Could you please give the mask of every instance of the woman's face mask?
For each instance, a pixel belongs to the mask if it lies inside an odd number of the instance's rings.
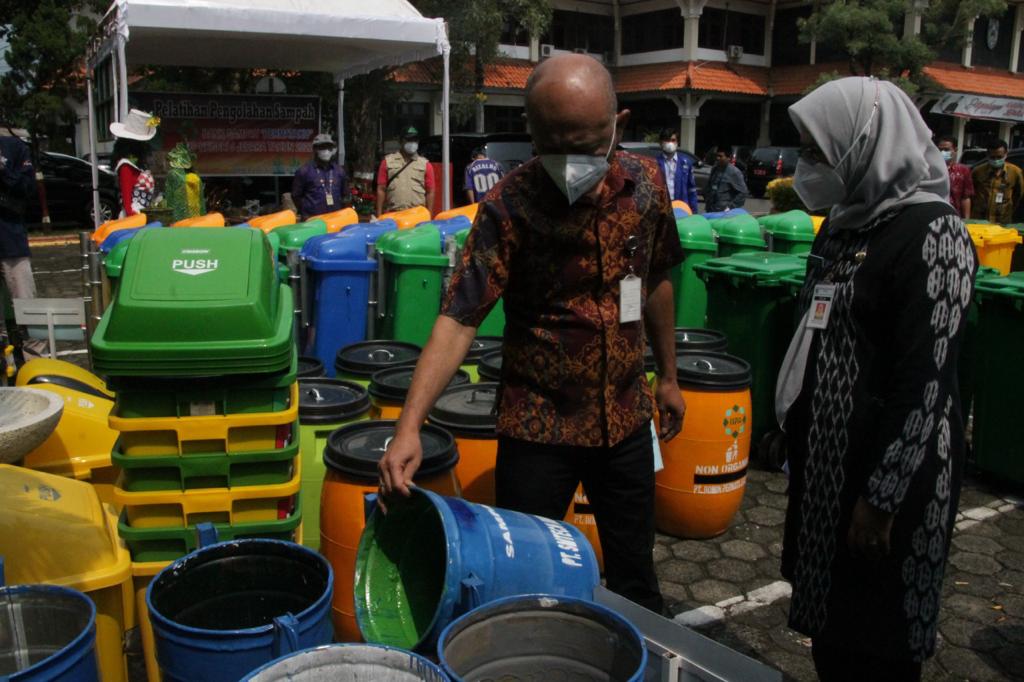
[[[609,160],[614,151],[617,120],[613,119],[613,129],[608,151],[604,156],[577,154],[540,154],[540,162],[554,182],[567,198],[570,205],[574,204],[579,198],[591,190],[607,174],[609,167]]]

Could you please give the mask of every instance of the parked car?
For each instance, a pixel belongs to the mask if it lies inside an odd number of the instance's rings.
[[[746,182],[752,197],[763,197],[768,183],[776,178],[794,175],[799,155],[799,147],[784,147],[772,146],[755,149],[749,159],[746,169]]]
[[[73,156],[52,152],[43,152],[39,157],[37,170],[43,173],[50,219],[52,223],[73,223],[79,225],[92,225],[92,165],[86,160]],[[101,164],[98,175],[101,221],[109,220],[120,212],[116,176]],[[34,193],[27,201],[25,221],[29,226],[41,223],[41,210],[38,193]]]
[[[656,158],[662,153],[660,143],[650,142],[621,142],[618,148],[628,152]],[[704,169],[704,165],[700,159],[694,154],[688,151],[679,149],[677,153],[683,155],[688,158],[694,170],[694,176],[697,187],[698,195],[702,194],[707,181],[708,173],[706,172],[700,173],[701,169]]]
[[[462,190],[463,184],[463,176],[466,166],[472,161],[472,151],[479,147],[484,147],[487,157],[500,163],[506,173],[517,167],[534,156],[532,138],[526,133],[459,133],[450,135],[450,161],[452,165],[453,201],[455,206],[465,205],[465,194]],[[442,159],[442,138],[439,134],[422,138],[419,144],[419,153],[430,161],[440,163]]]
[[[705,153],[703,162],[695,166],[695,180],[697,184],[699,192],[703,198],[703,191],[707,184],[710,173],[717,161],[718,147],[713,146]],[[735,145],[730,148],[730,162],[738,168],[741,172],[745,172],[746,166],[749,159],[750,155],[754,148],[749,146]]]

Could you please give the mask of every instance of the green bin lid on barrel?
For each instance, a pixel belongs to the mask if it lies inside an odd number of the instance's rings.
[[[478,372],[481,378],[491,381],[500,381],[501,375],[503,351],[496,351],[482,356],[478,362]]]
[[[677,355],[683,352],[693,352],[710,351],[715,352],[724,351],[727,346],[727,339],[724,333],[715,330],[699,328],[686,328],[680,327],[675,329],[675,339]]]
[[[321,378],[299,380],[299,408],[300,424],[312,424],[337,423],[360,416],[369,410],[370,404],[366,389],[358,384],[337,379]]]
[[[702,215],[690,215],[676,220],[677,229],[680,243],[684,250],[716,252],[718,247],[711,223]]]
[[[764,249],[766,245],[761,230],[761,226],[756,219],[745,213],[726,218],[721,218],[710,221],[713,227],[718,234],[719,242],[740,246],[749,246]]]
[[[378,399],[401,403],[405,401],[412,379],[416,367],[410,366],[404,366],[385,369],[375,372],[371,378],[368,391],[370,395]],[[469,374],[463,370],[458,370],[449,383],[448,388],[470,383],[471,379]]]
[[[319,358],[308,356],[299,356],[297,367],[297,378],[315,378],[324,376],[324,367]]]
[[[358,342],[341,348],[336,355],[335,367],[337,371],[367,377],[382,369],[398,366],[415,364],[421,352],[421,347],[415,344],[399,341],[381,340]]]
[[[677,379],[681,385],[690,387],[717,390],[737,390],[749,387],[751,382],[751,365],[742,359],[725,353],[696,352],[677,355]]]
[[[463,432],[474,434],[493,434],[497,423],[495,411],[498,389],[498,384],[493,382],[463,385],[447,389],[438,399],[429,414],[430,423],[441,426],[458,434]]]
[[[329,468],[350,476],[371,481],[378,481],[378,463],[394,436],[397,420],[361,421],[343,426],[329,435],[323,456],[325,465]],[[420,437],[423,456],[416,478],[424,477],[450,470],[458,461],[459,457],[452,434],[440,427],[429,424],[421,426]]]
[[[792,210],[787,212],[767,215],[757,219],[758,223],[769,233],[777,239],[793,242],[813,242],[815,237],[812,220],[808,214],[801,210]]]
[[[774,252],[746,252],[731,256],[712,259],[696,265],[694,269],[698,276],[705,281],[725,279],[728,283],[734,286],[742,284],[748,286],[779,286],[783,278],[793,274],[806,271],[807,257]]]
[[[464,360],[464,364],[477,364],[480,359],[486,355],[502,351],[503,338],[495,336],[477,336],[472,342]]]

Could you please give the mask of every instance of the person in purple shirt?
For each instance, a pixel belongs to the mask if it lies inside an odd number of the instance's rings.
[[[478,203],[486,194],[505,175],[500,162],[488,159],[484,147],[479,147],[473,151],[473,161],[465,168],[465,181],[464,186],[468,203]]]
[[[292,189],[292,198],[303,220],[342,209],[348,198],[346,173],[335,160],[336,146],[329,134],[318,134],[313,141],[314,158],[299,168],[295,173]]]

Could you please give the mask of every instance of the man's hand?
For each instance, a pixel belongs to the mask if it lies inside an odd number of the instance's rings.
[[[876,508],[866,501],[865,497],[859,497],[854,508],[847,539],[848,546],[852,555],[859,558],[865,558],[873,560],[881,559],[890,553],[890,538],[894,515]]]
[[[407,497],[411,496],[410,487],[412,481],[422,462],[422,448],[418,428],[414,433],[408,434],[398,433],[391,441],[383,457],[378,464],[380,480],[378,504],[386,512],[386,506],[383,499],[397,493]]]
[[[663,380],[658,378],[655,394],[655,399],[659,417],[659,439],[666,441],[671,440],[678,435],[682,427],[686,409],[686,405],[677,383],[670,380]]]

